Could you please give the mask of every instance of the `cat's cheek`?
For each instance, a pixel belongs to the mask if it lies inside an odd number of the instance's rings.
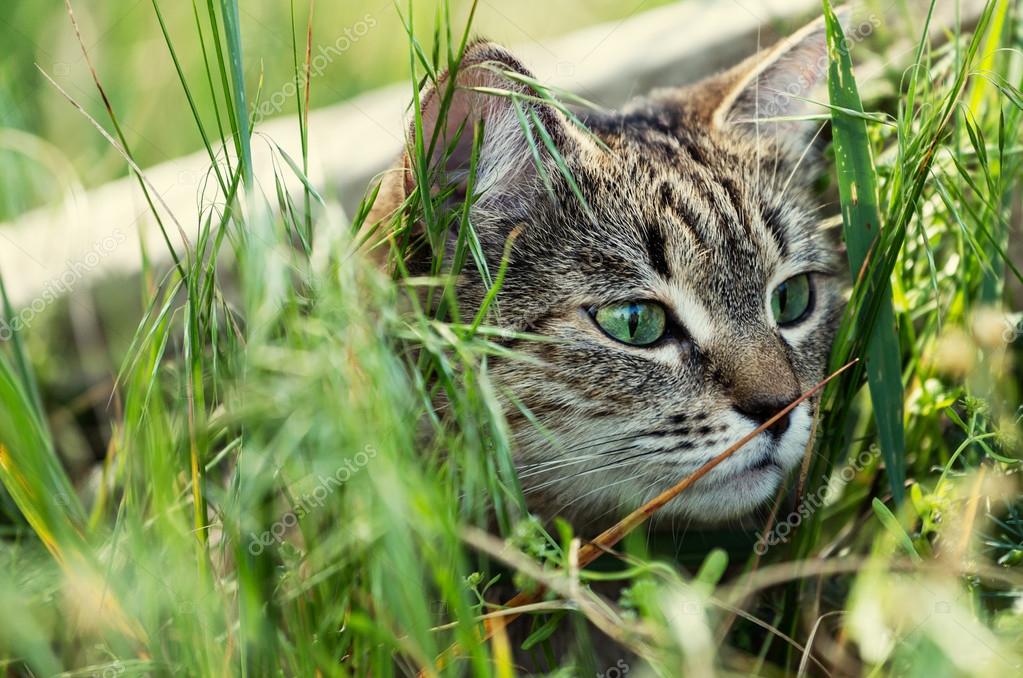
[[[803,405],[794,410],[791,414],[791,424],[784,437],[779,441],[775,455],[779,464],[785,472],[790,472],[800,465],[806,453],[806,449],[809,442],[812,425],[812,418],[809,406]]]

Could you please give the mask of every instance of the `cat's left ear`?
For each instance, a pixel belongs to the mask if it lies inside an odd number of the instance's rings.
[[[825,110],[808,101],[827,78],[829,59],[825,21],[821,18],[809,24],[776,45],[755,55],[727,73],[724,79],[726,86],[720,100],[711,117],[712,124],[721,129],[741,127],[758,134],[772,137],[786,150],[801,154],[822,125],[822,121],[785,119],[821,112]],[[844,25],[848,23],[849,11],[841,7],[838,11],[839,21]]]
[[[456,73],[441,72],[433,82],[428,81],[420,92],[420,127],[414,116],[408,127],[406,147],[395,170],[386,174],[366,224],[390,220],[413,190],[449,195],[454,204],[466,198],[472,169],[475,131],[483,130],[476,160],[474,222],[478,235],[485,237],[486,225],[482,215],[512,216],[536,196],[542,180],[539,168],[552,163],[550,146],[565,154],[574,146],[568,121],[554,106],[540,97],[530,84],[534,77],[519,60],[494,42],[478,41],[467,46]],[[416,167],[416,150],[419,145],[430,154],[423,154],[426,166]],[[499,258],[507,234],[494,232]],[[412,227],[413,233],[422,233],[420,222]],[[457,234],[453,228],[448,242],[452,242]]]
[[[441,73],[436,84],[428,84],[421,93],[423,145],[436,138],[429,169],[434,172],[435,189],[444,184],[454,185],[459,195],[464,196],[470,166],[475,126],[484,125],[484,135],[480,149],[475,190],[485,193],[491,200],[527,192],[538,177],[536,164],[548,155],[543,139],[550,140],[554,146],[563,147],[568,133],[566,121],[553,106],[541,100],[527,83],[534,76],[513,56],[497,44],[481,41],[468,46],[455,77],[455,85],[446,115],[442,115],[443,102],[452,74]],[[409,131],[409,150],[415,145],[416,127],[412,124]],[[411,191],[417,178],[414,173],[408,173],[406,189]]]

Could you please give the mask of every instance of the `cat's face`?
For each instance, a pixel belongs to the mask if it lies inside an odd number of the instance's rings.
[[[791,115],[791,100],[776,93],[780,88],[801,95],[818,80],[824,36],[811,26],[771,53],[691,88],[663,91],[614,113],[589,116],[585,135],[545,103],[523,105],[536,139],[545,132],[556,145],[578,189],[573,188],[550,157],[541,157],[546,171],[538,171],[518,115],[507,101],[466,92],[454,105],[452,118],[484,120],[486,129],[478,173],[482,195],[470,214],[491,271],[497,271],[509,237],[515,238],[492,322],[508,328],[545,336],[545,341],[516,340],[513,347],[528,360],[492,360],[489,371],[505,400],[522,485],[532,508],[548,515],[567,515],[582,523],[635,506],[680,481],[821,380],[841,306],[840,253],[806,192],[812,162],[802,155],[810,141],[803,124],[748,124],[747,118]],[[785,475],[801,461],[810,438],[813,409],[808,401],[740,450],[668,506],[667,512],[713,522],[743,515],[773,497]],[[480,44],[471,49],[463,73],[473,73],[473,62],[523,72],[521,65],[497,47]],[[465,308],[480,303],[487,289],[470,262],[457,285]],[[517,87],[484,66],[464,86]],[[448,159],[452,177],[465,161]]]

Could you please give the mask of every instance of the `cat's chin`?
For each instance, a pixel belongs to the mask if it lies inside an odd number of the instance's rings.
[[[782,483],[791,470],[785,468],[772,456],[770,461],[757,464],[735,475],[713,477],[711,472],[653,515],[651,522],[653,530],[676,530],[681,526],[696,528],[737,527],[742,528],[755,528],[760,520],[769,511]],[[579,533],[591,537],[604,530],[653,497],[656,493],[642,496],[636,501],[626,501],[611,510],[597,501],[583,505],[574,502],[572,510],[558,514],[571,523]],[[658,492],[668,489],[675,482],[666,482],[665,486],[656,488]]]
[[[691,494],[681,501],[674,511],[669,510],[668,514],[675,513],[677,518],[684,518],[699,526],[735,525],[737,522],[755,515],[762,509],[769,508],[788,472],[774,461],[748,469],[745,473],[715,482],[709,482],[701,487],[693,486]]]

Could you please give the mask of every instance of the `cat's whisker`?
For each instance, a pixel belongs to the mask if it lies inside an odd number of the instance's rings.
[[[830,211],[834,209],[835,203],[831,202],[827,202],[804,210],[807,215],[811,215],[821,211],[828,210]],[[836,216],[840,218],[840,214]]]
[[[563,459],[557,459],[541,462],[518,465],[515,468],[521,478],[528,477],[531,475],[535,475],[534,471],[547,470],[552,470],[584,461],[600,457],[603,453],[597,454],[585,455],[567,460]]]
[[[524,479],[542,474],[549,473],[590,461],[636,448],[636,444],[579,456],[574,456],[570,459],[560,458],[515,466],[519,479]],[[564,454],[570,454],[591,449],[600,445],[629,441],[634,441],[644,437],[657,435],[661,436],[665,435],[663,430],[653,429],[628,434],[623,436],[604,436],[560,450]],[[660,450],[664,452],[670,451],[671,447]]]
[[[605,491],[610,488],[635,479],[631,477],[625,477],[625,478],[606,484],[588,491],[566,503],[558,509],[558,513],[562,513],[575,504],[579,502],[587,497],[597,493]],[[605,511],[597,516],[598,521],[609,514],[620,509],[620,504]]]
[[[517,467],[528,469],[528,473],[519,473],[519,478],[522,479],[534,476],[543,473],[547,473],[594,459],[620,452],[636,449],[637,445],[632,445],[626,447],[614,449],[596,454],[579,457],[567,460],[561,459],[534,465],[528,465],[525,467]]]
[[[618,438],[580,446],[571,451],[572,454],[587,453],[603,445],[629,443],[633,443],[644,437],[646,437],[653,434],[647,431]],[[603,452],[596,452],[596,454],[603,454]]]
[[[603,471],[613,470],[627,465],[634,460],[629,459],[609,466],[603,466],[589,469],[567,476],[555,478],[542,483],[536,486],[523,490],[523,495],[531,495],[558,484]]]
[[[566,447],[558,447],[556,448],[559,453],[565,455],[572,455],[590,450],[600,445],[620,443],[632,441],[650,435],[655,435],[658,431],[648,430],[622,435],[618,435],[604,436],[591,439],[587,441]],[[517,468],[523,468],[540,465],[558,463],[561,459],[538,462],[535,464],[528,464]],[[601,452],[597,455],[606,454],[609,452]]]
[[[682,529],[681,535],[677,536],[674,530],[674,518],[673,516],[672,531],[673,540],[675,547],[675,556],[676,560],[679,558],[689,530],[693,522],[693,517],[688,517]]]
[[[520,480],[545,473],[551,472],[625,451],[636,449],[636,444],[574,457],[568,459],[560,458],[515,466]],[[587,443],[565,451],[569,452],[573,449],[577,450],[594,447],[598,445],[637,439],[650,436],[664,436],[665,432],[659,429],[654,429],[631,434],[610,440],[602,439],[594,439],[598,442]],[[671,452],[676,446],[668,446],[652,450],[666,453]]]
[[[582,499],[597,492],[606,490],[609,488],[634,478],[628,477],[625,479],[596,488],[569,502],[560,508],[558,512],[563,512]],[[599,514],[594,520],[596,523],[611,513],[622,510],[622,499],[617,504]],[[637,496],[641,497],[662,482],[661,479],[656,479],[641,489]],[[642,502],[638,500],[637,504]]]
[[[601,444],[608,444],[621,442],[651,434],[649,430],[636,432],[623,435],[613,434],[590,439],[584,442],[573,445],[563,450],[567,453],[572,453],[594,447]]]
[[[781,165],[781,154],[775,153],[772,164],[773,165],[772,174],[772,180],[771,187],[772,191],[777,185],[778,170]]]
[[[837,228],[843,225],[843,222],[841,214],[839,214],[822,220],[817,223],[817,230],[828,231]]]
[[[644,431],[627,435],[617,439],[607,440],[584,445],[574,449],[575,452],[582,452],[593,448],[599,445],[624,442],[629,441],[635,441],[641,438],[658,436],[663,437],[674,435],[681,436],[684,434],[660,429],[649,429]],[[606,452],[599,452],[598,455],[606,454]]]
[[[641,459],[657,453],[664,452],[661,448],[645,451],[624,459],[614,461],[609,464],[604,465],[579,472],[572,475],[553,479],[524,491],[523,494],[530,494],[535,493],[550,486],[572,480],[587,475],[604,471],[614,470],[637,462]]]
[[[790,186],[800,167],[814,145],[817,139],[824,129],[826,125],[822,124],[804,148],[800,156],[794,165],[782,189],[778,202],[782,203]]]

